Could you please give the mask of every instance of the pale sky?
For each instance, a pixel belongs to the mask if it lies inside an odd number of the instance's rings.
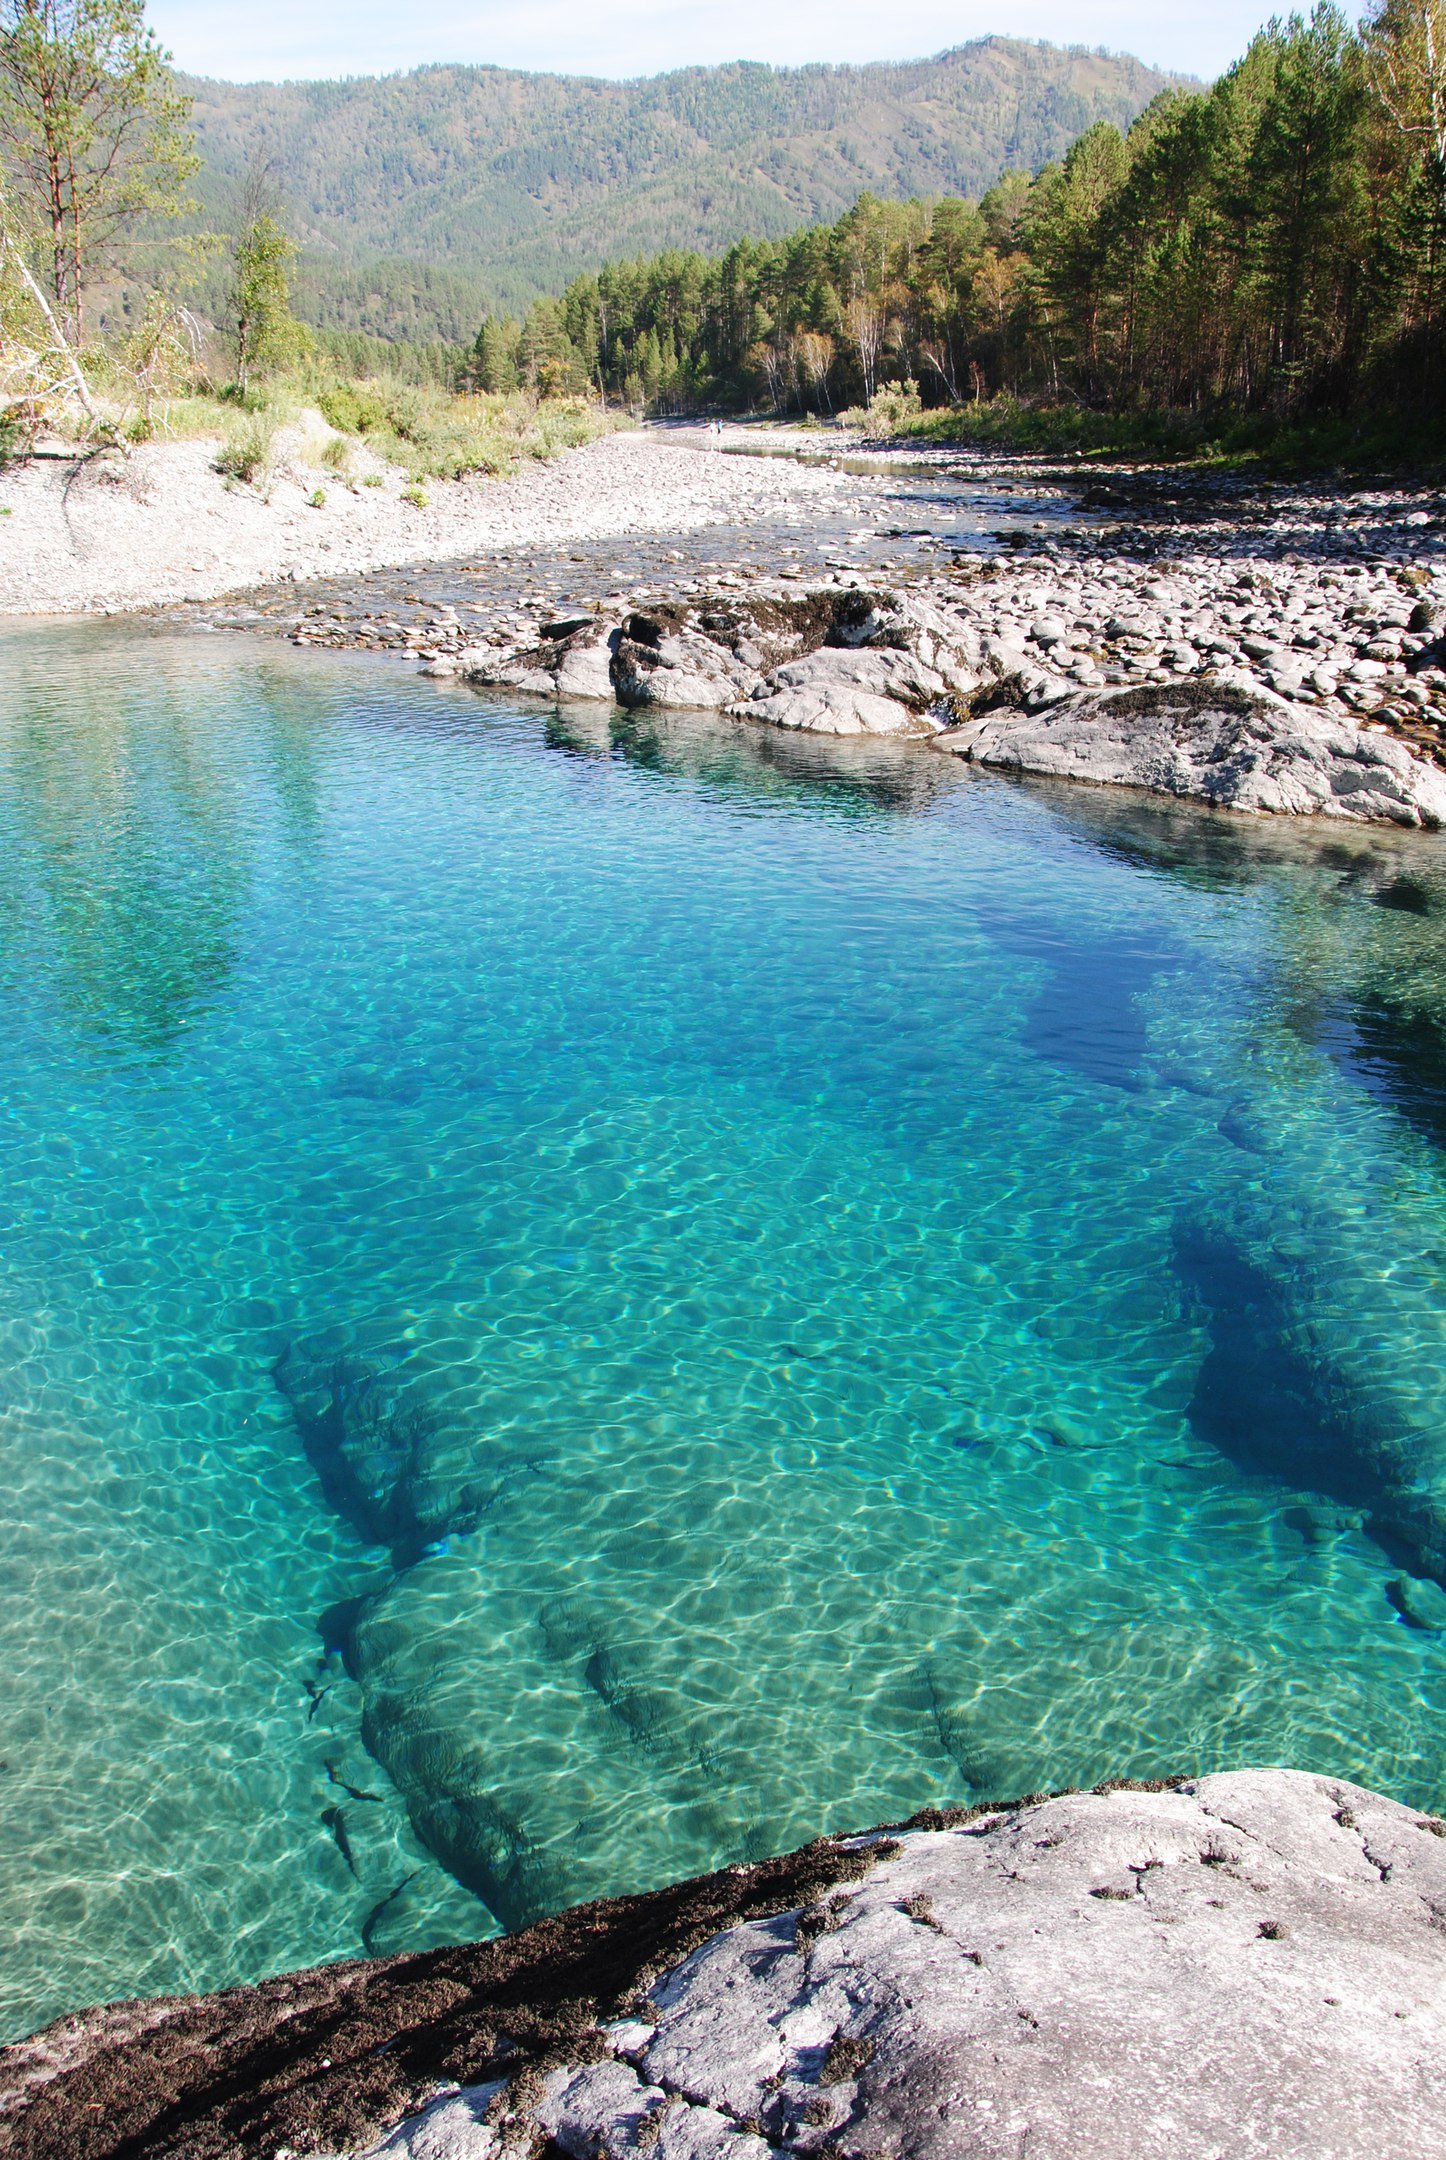
[[[1141,0],[892,0],[730,0],[728,5],[681,0],[437,0],[426,6],[399,7],[394,0],[162,0],[152,0],[149,17],[182,69],[239,81],[382,73],[430,62],[491,63],[512,68],[626,77],[743,58],[780,64],[915,58],[991,33],[1105,47],[1204,77],[1215,75],[1236,57],[1270,9],[1269,0],[1181,0],[1165,9]]]

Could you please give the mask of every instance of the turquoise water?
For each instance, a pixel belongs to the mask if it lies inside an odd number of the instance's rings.
[[[711,721],[516,711],[365,663],[245,643],[69,628],[8,635],[0,698],[0,1446],[8,1501],[0,1534],[0,2015],[8,2033],[98,1997],[222,1983],[321,1958],[478,1935],[549,1909],[955,1799],[1256,1760],[1318,1766],[1440,1805],[1446,1638],[1436,1632],[1446,1477],[1441,1279],[1446,1260],[1446,844],[1391,835],[1295,833],[1097,793],[983,779],[909,746],[808,745]]]

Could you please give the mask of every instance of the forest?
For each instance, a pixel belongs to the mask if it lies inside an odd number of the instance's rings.
[[[208,172],[195,96],[172,72],[137,0],[0,0],[0,425],[27,440],[60,404],[76,407],[88,428],[175,429],[185,397],[256,400],[282,380],[315,403],[335,378],[509,401],[508,444],[541,397],[654,415],[754,409],[807,418],[862,411],[877,432],[954,431],[1026,441],[1042,415],[1063,415],[1076,440],[1153,440],[1185,421],[1201,443],[1257,418],[1272,428],[1388,422],[1416,442],[1443,432],[1443,258],[1446,254],[1446,0],[1379,0],[1356,26],[1332,2],[1269,24],[1212,87],[1165,83],[1140,110],[1115,64],[991,39],[914,70],[937,130],[947,95],[998,130],[997,92],[1011,69],[1035,90],[1069,60],[1069,97],[1125,99],[1044,160],[1008,168],[979,190],[864,188],[838,216],[708,248],[674,248],[599,262],[513,313],[484,312],[483,259],[354,261],[337,249],[309,290],[307,239],[270,142],[258,143],[214,229],[197,228]],[[709,76],[689,124],[737,136],[728,157],[751,156],[760,103],[848,115],[906,126],[909,69],[745,71],[748,97]],[[420,473],[498,459],[492,436],[458,445],[452,411],[413,460]],[[370,402],[403,444],[417,432],[411,395]],[[684,78],[655,83],[651,127],[677,121]],[[367,183],[408,198],[403,170]],[[449,168],[444,157],[427,179],[425,215]],[[1034,115],[1060,111],[1058,82]],[[448,156],[467,163],[455,128]]]
[[[230,84],[180,77],[200,158],[192,186],[203,222],[220,223],[248,166],[260,153],[275,174],[301,247],[298,299],[315,327],[421,339],[455,335],[452,297],[439,282],[406,277],[426,264],[472,290],[472,328],[485,301],[518,313],[612,253],[646,254],[671,245],[716,253],[747,233],[778,239],[813,221],[838,218],[865,188],[889,197],[980,193],[1009,165],[1037,170],[1098,119],[1127,125],[1171,79],[1127,56],[989,37],[910,63],[775,68],[754,63],[687,68],[628,83],[480,67],[433,66],[386,78],[276,84]]]
[[[1333,4],[1268,24],[1238,63],[1207,91],[1165,90],[1127,130],[1100,120],[1037,174],[1009,172],[979,197],[887,201],[866,192],[843,217],[784,238],[744,240],[713,256],[678,250],[608,264],[515,320],[484,321],[468,366],[480,386],[594,387],[609,399],[660,413],[748,407],[821,415],[892,399],[892,411],[1024,399],[1108,412],[1267,413],[1280,419],[1372,409],[1429,418],[1441,410],[1446,212],[1446,67],[1439,0],[1385,0],[1357,30]]]

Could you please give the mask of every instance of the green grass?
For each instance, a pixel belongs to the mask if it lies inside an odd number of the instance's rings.
[[[106,417],[132,441],[220,440],[216,467],[232,479],[254,484],[271,468],[275,435],[313,407],[345,438],[307,447],[302,456],[340,478],[350,477],[355,443],[362,440],[374,456],[405,471],[411,483],[510,473],[530,459],[547,459],[627,423],[583,398],[453,392],[449,387],[391,376],[351,379],[322,359],[251,384],[243,393],[234,385],[216,386],[197,371],[176,382],[170,395],[154,397],[148,422],[138,425],[135,386],[113,354],[99,350],[86,356],[93,388]],[[0,461],[23,452],[23,445],[0,427]]]
[[[572,398],[538,399],[530,395],[455,394],[439,387],[381,378],[368,381],[335,381],[318,388],[314,401],[333,427],[362,438],[377,455],[406,468],[416,484],[425,479],[456,479],[472,473],[502,474],[513,471],[528,458],[544,459],[589,441],[619,424],[586,400]]]
[[[1282,421],[1269,415],[1226,417],[1182,412],[1112,413],[1076,406],[1042,405],[1001,398],[983,404],[934,409],[902,419],[894,433],[897,440],[1001,449],[1045,456],[1070,456],[1088,460],[1143,459],[1223,472],[1306,474],[1390,472],[1436,479],[1446,470],[1446,421],[1408,422],[1387,417]]]

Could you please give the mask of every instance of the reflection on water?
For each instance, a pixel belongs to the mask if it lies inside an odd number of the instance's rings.
[[[0,1924],[17,1947],[0,1981],[9,2031],[98,1996],[229,1980],[322,1957],[449,1939],[938,1801],[1251,1760],[1308,1763],[1439,1804],[1446,1673],[1427,1583],[1442,1579],[1445,889],[1438,841],[1296,830],[1116,794],[994,780],[906,745],[815,742],[705,718],[533,713],[347,660],[71,628],[9,638],[0,745],[4,925],[0,1225],[0,1577],[8,1693],[0,1712]]]

